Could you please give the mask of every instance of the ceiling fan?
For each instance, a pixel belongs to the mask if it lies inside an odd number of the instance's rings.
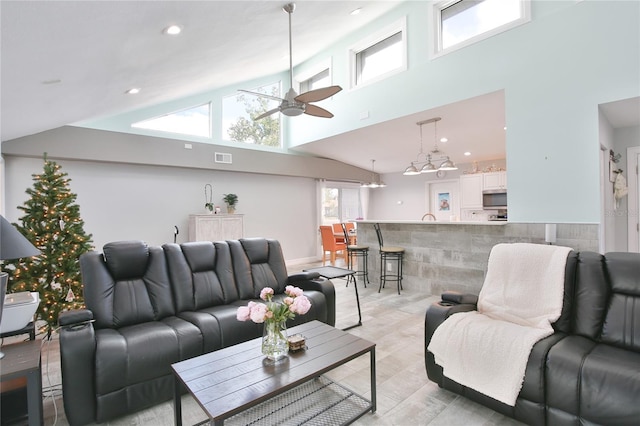
[[[323,100],[332,96],[343,89],[339,86],[331,86],[308,91],[299,95],[296,92],[293,87],[292,45],[291,16],[295,8],[295,3],[289,3],[282,8],[289,15],[289,60],[290,88],[284,98],[277,97],[266,94],[248,91],[240,89],[239,91],[251,94],[257,96],[276,100],[281,102],[279,106],[256,117],[254,120],[258,120],[273,114],[279,112],[287,116],[296,116],[304,114],[320,117],[329,118],[333,117],[333,114],[325,109],[310,103]]]

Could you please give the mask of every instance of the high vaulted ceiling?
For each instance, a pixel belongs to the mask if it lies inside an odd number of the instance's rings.
[[[288,70],[288,20],[281,8],[287,1],[13,1],[1,0],[0,5],[1,29],[1,113],[0,117],[1,139],[5,141],[82,121],[113,115]],[[475,160],[504,157],[504,97],[502,91],[379,124],[305,145],[301,150],[365,168],[370,168],[370,159],[377,159],[376,172],[400,172],[417,156],[420,144],[417,122],[439,115],[438,133],[454,140],[473,141],[472,147],[439,145],[458,162],[466,161],[461,152],[475,149]],[[293,34],[294,66],[399,5],[399,1],[319,1],[297,0],[297,7],[293,16]],[[433,148],[432,124],[423,127],[425,152]],[[183,30],[181,35],[173,38],[163,34],[163,29],[172,24],[179,24]],[[142,91],[133,97],[124,92],[133,87],[141,87]],[[362,7],[362,13],[352,16],[349,12]]]
[[[0,2],[1,24],[2,141],[85,120],[115,114],[288,70],[288,18],[282,7],[287,1],[4,1]],[[298,0],[292,23],[294,38],[294,67],[346,35],[397,6],[401,2],[385,1],[312,1]],[[172,24],[180,25],[184,31],[178,36],[163,35],[163,29]],[[133,87],[143,88],[137,96],[128,96],[124,92]],[[354,17],[349,13],[360,7],[364,11]]]

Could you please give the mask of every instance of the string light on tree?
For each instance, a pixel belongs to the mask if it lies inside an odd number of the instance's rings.
[[[69,185],[71,181],[56,162],[48,160],[45,152],[43,173],[33,175],[33,187],[25,190],[30,197],[23,205],[17,207],[26,214],[18,219],[22,224],[14,224],[23,235],[43,253],[38,256],[5,263],[3,267],[9,274],[9,292],[39,291],[41,302],[37,312],[38,318],[46,323],[44,327],[48,335],[56,328],[59,314],[64,311],[83,307],[82,287],[79,264],[80,255],[93,249],[91,235],[84,232],[84,222],[80,216],[79,206],[75,203],[77,196],[70,191]]]

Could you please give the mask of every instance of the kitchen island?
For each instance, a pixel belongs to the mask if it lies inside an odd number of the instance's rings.
[[[500,221],[441,222],[437,221],[386,220],[365,220],[357,222],[358,244],[370,246],[369,265],[369,275],[372,285],[379,285],[380,265],[379,246],[373,225],[379,222],[385,245],[405,247],[403,270],[403,290],[438,295],[444,290],[453,290],[478,294],[483,283],[490,251],[495,244],[516,242],[545,243],[545,223],[516,223]],[[598,224],[557,224],[557,240],[556,244],[571,247],[576,250],[598,251]],[[395,286],[384,288],[382,291],[395,292]]]

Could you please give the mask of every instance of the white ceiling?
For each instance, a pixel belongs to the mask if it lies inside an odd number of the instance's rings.
[[[77,122],[124,112],[237,83],[288,69],[288,18],[281,8],[286,1],[2,1],[0,5],[1,29],[1,107],[0,117],[1,139],[5,141]],[[439,146],[457,162],[500,158],[504,157],[504,101],[502,91],[379,124],[305,145],[301,150],[369,169],[372,159],[376,159],[376,172],[400,172],[416,158],[420,146],[418,121],[439,116],[438,135],[448,137],[450,142]],[[293,19],[293,47],[294,65],[303,61],[400,4],[396,1],[318,1],[298,0]],[[423,130],[424,152],[433,148],[433,125],[424,125]],[[170,24],[182,25],[183,31],[179,37],[164,36],[161,31]],[[619,113],[611,108],[609,121],[617,127]],[[142,87],[141,93],[133,96],[123,93],[131,87]],[[350,12],[360,6],[363,10],[361,14],[351,17]],[[462,157],[462,151],[472,151],[472,157]]]

